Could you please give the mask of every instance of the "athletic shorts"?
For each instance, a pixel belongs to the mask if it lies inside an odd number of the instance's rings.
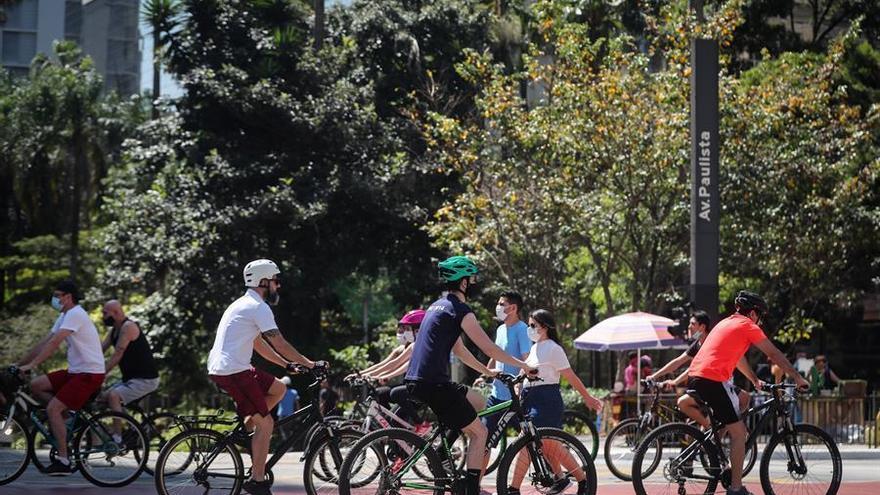
[[[70,373],[66,370],[59,370],[49,373],[47,376],[51,384],[54,396],[57,399],[71,410],[79,410],[94,396],[99,392],[103,383],[105,374],[81,373]]]
[[[432,383],[409,381],[406,384],[411,397],[428,405],[436,415],[440,423],[451,429],[460,430],[471,423],[477,418],[477,413],[467,399],[468,386],[452,382],[442,383]]]
[[[697,392],[702,400],[712,409],[712,418],[717,422],[723,425],[728,425],[740,421],[738,413],[738,399],[732,385],[725,382],[720,382],[700,377],[689,377],[688,382],[688,389],[692,389]]]
[[[133,378],[123,382],[118,382],[108,389],[108,392],[114,392],[119,395],[123,404],[130,404],[158,389],[160,381],[159,378],[144,379],[138,378]]]
[[[274,376],[262,370],[251,368],[251,369],[229,375],[208,375],[219,387],[230,395],[235,403],[237,413],[243,419],[258,414],[265,417],[269,415],[266,399],[267,392],[276,380]]]

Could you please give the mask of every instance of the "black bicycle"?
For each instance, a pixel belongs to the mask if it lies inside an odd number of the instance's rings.
[[[226,432],[219,432],[199,424],[217,426],[225,421],[215,416],[205,417],[182,417],[190,426],[167,442],[158,456],[154,478],[159,495],[173,495],[189,493],[237,494],[250,473],[245,469],[240,451],[249,452],[251,439],[241,418],[226,422],[232,428]],[[311,403],[275,423],[275,432],[285,428],[294,433],[279,443],[266,463],[267,480],[274,481],[272,469],[291,448],[306,435],[304,454],[300,460],[304,462],[304,486],[309,495],[336,493],[339,468],[349,447],[363,436],[357,430],[339,429],[326,422],[320,412],[318,393],[321,381],[330,373],[326,368],[309,369],[297,365],[294,373],[311,375],[315,381],[307,388],[312,396]],[[315,423],[321,425],[313,430],[309,428]]]
[[[149,445],[145,434],[136,420],[127,414],[108,411],[93,413],[87,408],[71,412],[67,420],[67,446],[68,456],[74,468],[93,484],[105,487],[119,487],[127,485],[136,479],[144,469],[148,454]],[[2,376],[6,410],[0,413],[0,485],[12,482],[24,472],[30,461],[41,472],[45,473],[48,466],[58,455],[58,444],[51,431],[44,408],[25,391],[26,382],[16,366],[10,366]]]
[[[155,391],[123,405],[127,412],[138,420],[149,442],[149,452],[156,457],[166,443],[175,435],[188,428],[188,423],[175,413],[167,411],[158,411],[146,412],[141,404],[148,397],[152,396]],[[148,459],[144,471],[153,476],[155,463]]]
[[[339,495],[364,494],[379,495],[409,493],[461,493],[464,480],[463,472],[456,467],[452,447],[460,432],[441,425],[424,438],[408,430],[395,428],[385,429],[367,434],[352,447],[345,459],[340,472]],[[524,418],[519,396],[513,390],[514,386],[527,378],[524,374],[518,377],[501,374],[495,378],[506,384],[511,391],[512,399],[481,412],[480,416],[501,412],[497,427],[489,436],[487,445],[490,449],[506,431],[510,422],[519,418],[521,435],[508,446],[498,467],[496,482],[498,495],[507,495],[509,487],[519,487],[521,493],[560,493],[571,484],[577,486],[577,495],[591,495],[596,492],[597,482],[593,460],[586,448],[576,437],[558,428],[536,428],[528,417]]]
[[[788,384],[764,385],[772,395],[767,401],[748,410],[745,415],[761,415],[756,427],[750,433],[746,442],[747,451],[755,444],[760,433],[768,426],[776,426],[761,456],[760,479],[764,495],[785,494],[813,494],[836,495],[841,482],[842,466],[839,450],[832,437],[818,427],[810,424],[795,424],[792,418],[795,396],[784,391],[796,387]],[[633,484],[636,494],[659,493],[714,493],[719,481],[726,489],[731,481],[727,448],[723,445],[726,440],[718,435],[722,427],[713,420],[709,410],[712,427],[704,432],[693,426],[682,423],[671,423],[657,427],[646,436],[637,449],[632,468]],[[703,406],[709,409],[696,393],[689,389],[689,394]],[[650,470],[645,467],[657,464],[659,469]]]

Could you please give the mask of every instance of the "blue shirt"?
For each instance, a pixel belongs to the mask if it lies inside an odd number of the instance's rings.
[[[425,316],[421,323],[406,376],[405,380],[432,383],[450,383],[450,352],[463,331],[461,326],[463,318],[472,311],[468,305],[460,301],[455,295],[449,294],[434,302],[427,308]]]
[[[532,342],[528,337],[527,327],[526,323],[521,320],[509,327],[503,324],[498,327],[496,332],[495,343],[500,347],[508,354],[519,359],[530,352]],[[511,397],[507,386],[496,379],[493,384],[492,396],[503,401],[509,400]],[[499,369],[497,365],[501,364],[501,372],[513,375],[517,375],[520,372],[518,367],[507,364],[496,362],[495,369]]]
[[[291,415],[295,410],[295,406],[298,399],[298,392],[292,388],[288,388],[283,397],[279,403],[277,411],[277,415],[279,419]]]

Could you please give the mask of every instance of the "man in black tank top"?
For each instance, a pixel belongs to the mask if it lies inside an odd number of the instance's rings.
[[[109,373],[118,363],[123,379],[106,391],[105,398],[110,408],[115,411],[122,411],[122,406],[135,401],[157,389],[159,385],[158,369],[154,360],[152,351],[144,333],[137,323],[127,318],[119,301],[110,299],[103,307],[103,321],[110,329],[103,342],[103,351],[113,344],[115,351],[106,364],[106,373]]]

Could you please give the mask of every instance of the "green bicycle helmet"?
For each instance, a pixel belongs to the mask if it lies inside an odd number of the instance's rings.
[[[454,282],[466,277],[474,276],[478,274],[478,268],[467,256],[454,256],[442,261],[438,265],[439,275],[442,280],[446,282]]]

